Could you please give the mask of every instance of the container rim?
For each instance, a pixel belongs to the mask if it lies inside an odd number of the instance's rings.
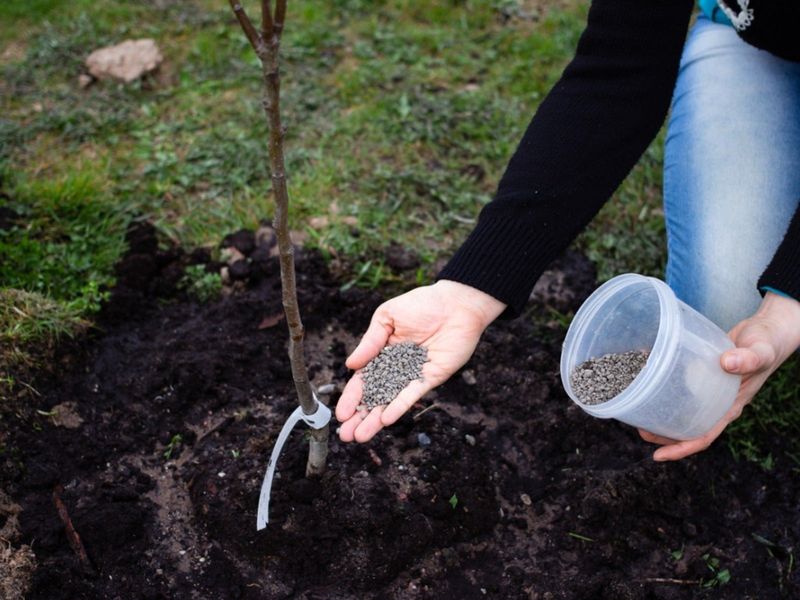
[[[628,273],[614,277],[598,288],[584,303],[578,311],[570,326],[562,348],[561,369],[562,384],[570,398],[585,411],[599,418],[613,418],[628,410],[648,397],[652,389],[658,386],[668,373],[679,342],[679,332],[682,319],[675,295],[669,286],[659,279],[632,273]],[[569,381],[570,367],[575,365],[578,345],[574,342],[585,334],[589,324],[600,309],[611,296],[624,288],[637,283],[647,283],[654,289],[659,301],[659,326],[657,335],[646,364],[631,384],[617,396],[597,405],[586,405],[578,400]],[[567,347],[571,350],[567,354],[562,349]]]

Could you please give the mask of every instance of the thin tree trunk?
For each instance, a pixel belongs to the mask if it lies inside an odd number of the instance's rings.
[[[279,55],[280,40],[286,9],[286,0],[278,0],[275,15],[273,19],[269,0],[262,0],[262,30],[260,34],[256,31],[238,0],[228,0],[246,35],[262,62],[263,88],[263,105],[269,126],[268,155],[276,210],[273,224],[277,234],[282,288],[282,302],[290,335],[289,344],[289,355],[293,379],[300,404],[304,413],[313,414],[317,409],[304,355],[304,331],[297,297],[293,246],[290,236],[288,222],[289,199],[286,178],[283,144],[284,134],[280,113],[280,88]],[[320,475],[325,469],[328,450],[329,425],[317,430],[312,429],[306,475]]]

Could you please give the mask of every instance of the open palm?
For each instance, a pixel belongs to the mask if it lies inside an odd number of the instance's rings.
[[[375,407],[369,411],[357,410],[362,398],[362,380],[360,372],[356,373],[347,384],[336,407],[336,417],[342,423],[339,433],[341,440],[364,442],[370,439],[384,427],[396,422],[424,394],[445,381],[469,360],[486,326],[503,311],[504,305],[484,293],[459,283],[448,281],[441,281],[431,286],[420,287],[386,302],[377,309],[363,338],[346,362],[349,369],[360,370],[387,345],[410,341],[426,348],[428,360],[422,367],[422,379],[411,382],[389,405]]]

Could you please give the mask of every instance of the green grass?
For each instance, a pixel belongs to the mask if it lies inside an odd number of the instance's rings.
[[[798,384],[800,380],[800,357],[795,355],[773,374],[751,404],[745,408],[741,417],[727,428],[723,438],[736,458],[756,462],[768,470],[774,467],[777,461],[788,461],[797,473],[800,473],[800,440],[797,435],[800,430],[800,391]],[[776,441],[775,432],[780,432],[784,434]]]
[[[133,0],[11,0],[0,4],[0,207],[18,214],[14,227],[0,232],[0,308],[3,342],[20,352],[80,330],[113,283],[113,264],[124,249],[124,230],[131,219],[152,219],[164,236],[183,244],[215,246],[224,234],[241,227],[254,227],[271,212],[258,62],[223,0],[149,1]],[[408,285],[430,281],[436,261],[449,256],[470,230],[481,207],[488,201],[529,119],[572,55],[585,18],[588,0],[541,3],[518,0],[344,0],[333,3],[298,0],[290,4],[283,46],[282,107],[287,133],[287,168],[291,201],[291,227],[308,232],[308,242],[351,267],[345,286]],[[666,252],[661,197],[662,137],[658,139],[577,243],[597,264],[601,280],[627,270],[661,276]],[[797,431],[798,417],[785,408],[798,390],[792,366],[786,367],[732,429],[727,441],[736,455],[769,464],[761,431]],[[133,85],[98,83],[82,90],[77,83],[85,56],[99,46],[141,36],[157,39],[166,60],[159,73]],[[383,263],[383,248],[393,240],[418,250],[423,263],[412,279],[399,280]],[[220,283],[200,271],[188,274],[185,285],[202,297],[213,297]],[[312,227],[309,220],[320,215],[328,218]]]
[[[103,289],[113,283],[112,272],[113,266],[124,247],[123,240],[126,211],[105,194],[102,178],[94,171],[86,168],[52,179],[17,178],[10,186],[13,191],[12,199],[4,202],[4,206],[15,214],[13,227],[0,231],[0,279],[5,287],[35,292],[87,312],[97,308],[104,297]]]

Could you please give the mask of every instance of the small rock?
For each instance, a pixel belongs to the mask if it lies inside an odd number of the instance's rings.
[[[76,429],[82,425],[83,420],[78,411],[76,402],[67,401],[57,405],[52,408],[53,418],[54,425],[70,429]]]
[[[468,385],[472,386],[476,385],[477,381],[475,374],[472,370],[466,370],[462,372],[462,380]]]
[[[424,433],[419,433],[417,436],[417,442],[420,447],[424,448],[430,446],[432,442],[430,437]]]
[[[406,248],[399,244],[392,243],[385,249],[384,254],[387,265],[396,271],[405,271],[417,268],[420,264],[420,259],[415,250]]]
[[[129,83],[157,69],[163,60],[161,52],[153,39],[141,39],[137,40],[127,40],[119,44],[95,50],[86,58],[86,66],[90,74],[97,79],[112,79]]]
[[[78,76],[78,84],[81,89],[85,89],[95,81],[93,77],[87,74],[83,73]]]
[[[469,434],[465,434],[465,439],[468,445],[473,446],[477,445],[476,444],[476,438]]]
[[[525,493],[520,494],[520,498],[522,502],[525,506],[530,506],[532,505],[532,501],[529,495]]]

